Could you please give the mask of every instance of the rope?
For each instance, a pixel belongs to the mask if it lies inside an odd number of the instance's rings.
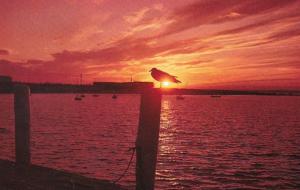
[[[114,181],[113,180],[113,184],[115,184],[123,178],[127,172],[131,164],[132,163],[136,148],[134,147],[133,147],[128,150],[128,151],[132,150],[132,154],[129,162],[127,166],[127,167],[119,178]]]

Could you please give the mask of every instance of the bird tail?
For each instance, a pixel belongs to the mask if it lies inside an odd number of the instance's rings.
[[[182,82],[177,79],[176,78],[174,82],[176,83],[180,83]]]

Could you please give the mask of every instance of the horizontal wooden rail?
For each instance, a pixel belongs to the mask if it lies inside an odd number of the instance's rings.
[[[162,95],[160,89],[150,89],[141,93],[141,99],[138,132],[136,142],[136,190],[153,190],[155,182],[155,172],[156,168],[158,144],[160,123],[161,103],[161,99]],[[14,97],[15,119],[15,142],[16,164],[19,166],[25,167],[30,166],[30,90],[28,86],[22,85],[16,85],[14,88]]]

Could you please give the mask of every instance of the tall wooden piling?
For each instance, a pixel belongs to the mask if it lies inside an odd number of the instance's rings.
[[[155,182],[155,172],[156,168],[157,154],[159,135],[160,120],[161,106],[161,94],[160,90],[152,89],[141,94],[141,98],[140,113],[138,131],[137,139],[136,144],[136,190],[153,190]]]
[[[30,90],[28,86],[22,85],[16,85],[14,88],[14,101],[15,123],[15,154],[16,164],[19,166],[25,166],[25,167],[30,165]]]

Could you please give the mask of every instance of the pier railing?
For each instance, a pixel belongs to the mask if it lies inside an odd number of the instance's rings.
[[[138,131],[136,141],[136,190],[154,190],[157,156],[160,123],[161,103],[161,98],[162,96],[160,90],[156,89],[150,89],[141,93],[141,98]],[[15,155],[17,167],[25,169],[31,167],[30,137],[30,90],[28,86],[24,85],[16,85],[14,88],[14,99],[15,121]]]

